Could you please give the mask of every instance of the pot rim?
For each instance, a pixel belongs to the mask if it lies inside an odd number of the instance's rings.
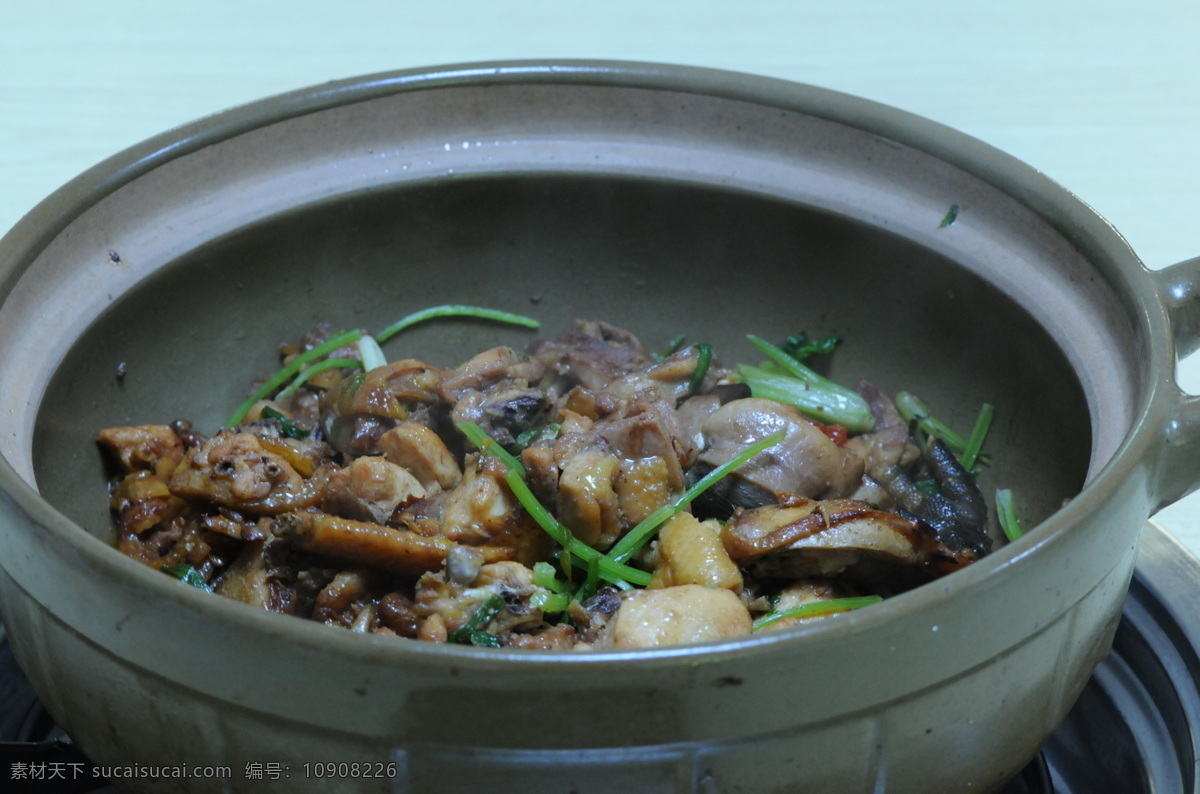
[[[923,611],[1001,576],[1007,568],[1052,547],[1102,508],[1100,503],[1153,455],[1179,391],[1173,380],[1174,346],[1162,298],[1143,264],[1116,230],[1082,200],[1035,168],[973,137],[929,119],[870,100],[793,81],[732,71],[646,62],[572,59],[546,59],[467,63],[376,73],[300,89],[244,104],[169,130],[109,157],[62,186],[25,215],[0,242],[0,294],[6,295],[42,249],[88,208],[117,189],[171,161],[220,141],[292,118],[401,93],[476,84],[544,84],[631,87],[706,95],[790,110],[864,130],[928,154],[976,176],[1030,208],[1078,248],[1128,300],[1127,310],[1144,333],[1149,374],[1133,423],[1113,456],[1086,482],[1079,495],[1024,536],[934,586],[919,587],[873,607],[785,630],[735,639],[663,648],[566,654],[546,652],[497,653],[491,649],[398,642],[384,637],[348,637],[307,621],[289,620],[183,586],[124,556],[59,513],[17,474],[11,463],[0,454],[0,482],[4,496],[58,544],[74,549],[89,565],[190,611],[200,611],[323,653],[443,665],[449,658],[462,667],[553,665],[675,664],[680,659],[749,656],[796,643],[870,630],[905,614]]]

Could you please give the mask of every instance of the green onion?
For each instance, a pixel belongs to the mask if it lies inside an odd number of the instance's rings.
[[[362,359],[346,358],[340,357],[336,358],[328,358],[309,366],[304,369],[284,388],[276,394],[276,400],[285,398],[297,391],[300,387],[315,375],[327,369],[338,367],[363,367]]]
[[[663,350],[657,353],[651,354],[655,360],[660,362],[678,350],[682,345],[686,338],[684,334],[679,334],[670,340]]]
[[[793,384],[789,390],[777,375],[773,377],[765,369],[760,376],[753,367],[739,367],[739,375],[748,374],[753,379],[742,377],[751,387],[752,393],[757,393],[755,381],[759,381],[758,389],[781,390],[791,394],[792,398],[783,400],[827,423],[842,424],[852,431],[867,431],[874,427],[874,419],[866,400],[855,392],[820,375],[780,348],[751,333],[746,338],[803,387],[798,389]],[[780,399],[766,394],[758,394],[773,399]]]
[[[159,570],[189,585],[210,592],[214,591],[212,587],[194,567],[185,563],[181,563],[171,566],[162,566]]]
[[[553,593],[543,590],[539,590],[530,597],[530,603],[534,608],[539,609],[546,613],[561,613],[567,609],[571,600],[571,596],[564,594]]]
[[[738,379],[749,386],[753,395],[792,405],[806,415],[827,424],[841,424],[853,432],[865,432],[874,427],[874,419],[867,404],[859,395],[834,384],[837,389],[829,389],[819,384],[809,383],[789,375],[773,372],[765,368],[742,364],[737,367]]]
[[[505,478],[513,494],[530,515],[572,558],[572,565],[586,569],[591,560],[599,558],[599,577],[623,589],[629,589],[630,584],[646,587],[652,578],[650,573],[611,560],[595,549],[574,538],[569,529],[560,523],[533,495],[528,486],[516,471],[510,470]]]
[[[357,345],[362,361],[363,368],[368,371],[387,365],[388,361],[377,341],[369,335],[365,335],[357,341]]]
[[[519,462],[505,451],[473,422],[465,422],[457,425],[467,438],[483,452],[497,457],[508,469],[506,480],[513,494],[533,519],[562,547],[567,564],[585,568],[591,560],[605,555],[575,538],[568,528],[560,523],[536,498],[523,479],[524,469]],[[645,587],[650,581],[651,575],[647,572],[603,559],[599,563],[599,576],[623,589],[629,589],[630,583]]]
[[[943,218],[939,225],[939,228],[944,228],[953,224],[957,219],[960,208],[958,204],[952,204]]]
[[[927,494],[932,496],[940,493],[940,487],[937,481],[933,479],[924,479],[913,483],[916,488]]]
[[[499,647],[499,640],[493,635],[486,631],[486,626],[507,606],[505,601],[500,595],[493,595],[486,599],[483,603],[462,626],[449,635],[448,641],[452,643],[470,644],[482,647]]]
[[[523,477],[525,473],[523,465],[497,442],[489,436],[475,422],[466,422],[455,425],[477,449],[498,458],[508,468]]]
[[[866,431],[874,427],[874,419],[866,400],[855,392],[823,377],[778,347],[751,333],[747,339],[793,377],[821,394],[823,400],[828,401],[829,406],[819,412],[829,416],[835,422],[853,431]]]
[[[595,594],[598,588],[600,576],[599,573],[599,568],[602,557],[597,557],[587,562],[587,574],[584,582],[575,593],[573,598],[581,603],[585,602]]]
[[[811,602],[782,610],[772,611],[755,620],[752,625],[752,630],[756,631],[785,618],[805,618],[824,615],[856,609],[878,603],[883,600],[881,596],[873,595],[872,596],[852,597]]]
[[[540,327],[540,322],[532,318],[502,311],[466,305],[443,305],[425,309],[406,316],[376,335],[377,342],[382,343],[400,331],[418,323],[431,319],[446,317],[467,317],[507,323],[536,329]]]
[[[647,542],[662,523],[682,511],[695,499],[716,482],[738,468],[758,454],[782,441],[786,431],[780,431],[749,446],[733,458],[714,469],[673,501],[657,509],[635,526],[625,535],[607,552],[606,557],[615,563],[623,563],[633,556]]]
[[[509,451],[515,453],[543,440],[555,439],[561,430],[561,426],[558,422],[549,424],[525,430],[516,437],[514,444],[509,447]]]
[[[263,418],[276,419],[280,423],[283,433],[290,438],[299,439],[307,439],[311,434],[312,430],[299,428],[283,413],[269,406],[265,406],[262,411]]]
[[[901,392],[896,395],[895,404],[903,417],[908,421],[916,420],[919,427],[927,434],[941,440],[954,454],[962,456],[968,449],[969,441],[953,430],[943,422],[932,415],[928,408],[915,396],[907,392]],[[974,460],[987,464],[991,457],[982,452],[977,452]],[[986,434],[986,425],[982,430]],[[977,418],[977,428],[980,423]]]
[[[967,440],[966,446],[960,459],[963,467],[969,471],[973,471],[976,463],[981,453],[981,449],[990,427],[994,412],[994,406],[985,402],[981,407],[970,435]]]
[[[259,401],[268,397],[289,380],[307,364],[337,349],[357,341],[363,336],[361,331],[353,330],[336,334],[325,342],[298,355],[259,387],[235,412],[226,423],[226,427],[238,425],[254,405]]]
[[[692,394],[699,392],[710,367],[713,353],[711,345],[702,343],[694,346],[698,354],[696,368],[689,383],[688,392]]]
[[[549,591],[559,594],[566,594],[568,589],[567,585],[557,578],[554,567],[547,562],[543,561],[538,561],[533,567],[534,576],[533,580],[535,585]]]
[[[1016,511],[1015,499],[1010,489],[999,489],[996,493],[996,505],[999,522],[1003,531],[1010,542],[1017,540],[1024,534],[1022,523]]]

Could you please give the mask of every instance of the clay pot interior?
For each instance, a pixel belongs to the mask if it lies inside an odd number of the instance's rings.
[[[812,335],[840,334],[845,340],[830,360],[816,364],[844,384],[868,377],[890,391],[913,391],[950,424],[968,432],[983,401],[997,408],[988,444],[994,463],[982,471],[980,485],[989,498],[998,486],[1014,489],[1031,524],[1048,516],[1082,487],[1093,451],[1089,403],[1070,362],[1040,323],[999,289],[943,255],[883,229],[826,210],[733,189],[662,179],[590,174],[501,174],[417,182],[359,191],[298,207],[225,234],[175,259],[114,300],[76,340],[50,382],[37,417],[32,457],[39,489],[49,503],[100,539],[113,535],[105,496],[106,462],[93,441],[98,428],[189,418],[200,431],[213,432],[242,400],[252,382],[276,368],[278,344],[296,339],[318,321],[376,331],[413,310],[444,303],[472,303],[529,314],[542,320],[541,335],[556,335],[576,319],[602,319],[631,330],[652,350],[682,332],[690,343],[708,342],[729,362],[762,358],[744,339],[746,332],[777,340],[802,329]],[[416,357],[446,367],[497,343],[523,347],[535,333],[476,321],[444,320],[408,331],[384,345],[389,358]]]

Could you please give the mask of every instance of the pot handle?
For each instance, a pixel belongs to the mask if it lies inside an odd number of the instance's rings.
[[[1167,421],[1165,439],[1167,443],[1161,459],[1155,499],[1156,511],[1200,488],[1200,397],[1188,395],[1180,391],[1177,403]],[[1200,349],[1200,257],[1195,257],[1154,273],[1169,317],[1176,349],[1176,359],[1180,360]]]

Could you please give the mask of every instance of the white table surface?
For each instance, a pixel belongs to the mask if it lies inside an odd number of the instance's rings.
[[[810,83],[881,101],[957,128],[1027,161],[1074,192],[1113,223],[1152,269],[1200,255],[1200,0],[951,0],[921,4],[887,0],[750,0],[718,2],[542,0],[411,2],[403,0],[154,2],[150,0],[0,0],[0,231],[4,231],[60,184],[105,157],[169,127],[267,95],[362,73],[479,60],[558,57],[612,58],[681,63],[746,71]],[[1200,554],[1200,496],[1192,496],[1158,514],[1159,522]],[[1200,392],[1200,357],[1182,363],[1179,382],[1187,391]]]

